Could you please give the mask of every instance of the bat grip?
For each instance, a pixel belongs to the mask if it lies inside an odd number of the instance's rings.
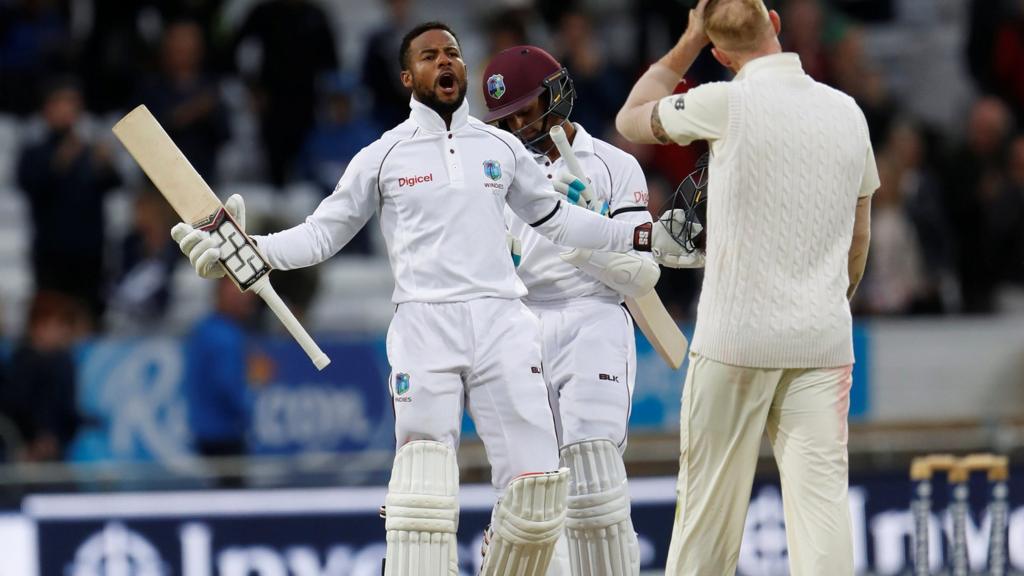
[[[572,149],[564,130],[559,124],[550,128],[549,135],[559,152],[563,158],[570,173],[577,178],[586,183],[587,177],[578,159],[575,155]],[[592,200],[592,194],[588,187],[583,191],[586,201]]]
[[[318,370],[325,368],[331,361],[326,354],[322,351],[275,291],[269,281],[269,275],[265,275],[252,286],[252,291],[260,296],[310,358]]]

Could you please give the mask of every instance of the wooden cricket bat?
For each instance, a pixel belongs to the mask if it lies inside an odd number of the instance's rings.
[[[655,290],[652,290],[646,294],[637,298],[625,297],[625,303],[641,331],[664,361],[674,369],[678,369],[684,361],[688,347],[688,341],[668,312]],[[555,126],[550,129],[549,135],[565,161],[569,171],[583,182],[588,182],[587,177],[573,151],[561,126]],[[584,191],[584,199],[590,201],[593,195]]]
[[[114,133],[181,218],[196,228],[205,230],[220,241],[221,262],[228,276],[242,291],[251,290],[263,299],[320,371],[331,361],[317,345],[280,298],[269,282],[270,265],[256,248],[252,240],[239,227],[210,188],[146,107],[141,104],[125,116],[113,128]]]

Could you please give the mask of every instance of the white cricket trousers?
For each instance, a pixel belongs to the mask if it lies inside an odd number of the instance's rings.
[[[541,321],[544,373],[554,411],[558,438],[561,446],[589,439],[606,439],[615,443],[622,452],[626,446],[628,422],[634,385],[636,357],[633,323],[628,313],[618,302],[607,299],[582,298],[573,300],[544,303],[526,303]]]
[[[853,554],[848,499],[847,423],[852,366],[824,369],[762,369],[731,366],[692,353],[682,397],[680,469],[677,488],[677,508],[666,572],[669,576],[734,576],[762,437],[766,430],[780,471],[791,576],[848,576],[853,574]]]
[[[484,444],[491,467],[492,484],[499,493],[517,476],[524,473],[558,470],[559,462],[553,419],[542,371],[538,319],[518,300],[483,298],[464,302],[446,303],[404,303],[398,306],[388,331],[386,343],[388,359],[392,369],[389,385],[395,410],[397,447],[414,440],[441,441],[457,449],[464,406],[468,409]]]

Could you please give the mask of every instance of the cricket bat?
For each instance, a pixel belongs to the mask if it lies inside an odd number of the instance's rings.
[[[114,133],[180,217],[194,227],[209,232],[213,238],[220,241],[221,261],[226,273],[241,291],[251,290],[262,298],[320,371],[331,362],[280,298],[269,281],[270,265],[226,210],[218,198],[146,107],[141,104],[125,116],[113,128]]]
[[[675,370],[683,364],[688,347],[688,341],[668,312],[654,289],[646,294],[637,298],[625,297],[625,303],[641,331],[664,361]],[[560,154],[565,160],[570,173],[584,182],[588,182],[587,177],[573,151],[561,126],[555,126],[550,129],[549,134]],[[584,200],[590,202],[594,196],[588,188],[583,194]]]

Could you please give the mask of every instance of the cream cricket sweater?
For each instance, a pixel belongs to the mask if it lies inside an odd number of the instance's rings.
[[[681,96],[669,96],[658,105],[666,131],[679,143],[706,138],[713,145],[709,171],[707,248],[705,271],[692,350],[711,359],[739,366],[773,368],[823,368],[853,363],[851,314],[846,294],[849,283],[847,263],[858,196],[874,193],[878,179],[864,116],[851,97],[813,80],[803,72],[796,54],[778,54],[749,61],[733,81],[700,86]]]

